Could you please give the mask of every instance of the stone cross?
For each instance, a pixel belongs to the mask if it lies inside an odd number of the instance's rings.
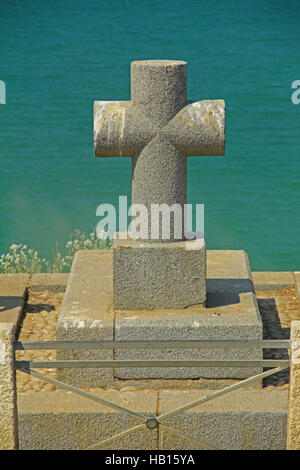
[[[223,100],[187,101],[187,63],[182,61],[162,60],[148,60],[131,62],[131,101],[95,101],[94,106],[94,144],[96,157],[132,156],[132,204],[144,204],[149,211],[149,239],[151,226],[151,204],[179,204],[183,211],[187,196],[187,156],[211,156],[224,154],[225,140],[225,106]],[[174,226],[171,221],[170,237],[168,241],[175,241]],[[159,230],[159,240],[161,240],[161,230]],[[184,234],[184,226],[182,226],[182,234]]]

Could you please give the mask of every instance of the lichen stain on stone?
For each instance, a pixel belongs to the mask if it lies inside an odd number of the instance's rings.
[[[218,135],[219,135],[222,125],[222,124],[218,116],[216,115],[214,115],[214,111],[212,109],[208,109],[207,111],[207,115],[206,113],[202,115],[203,118],[206,124],[215,131],[216,131]]]
[[[63,321],[63,328],[66,330],[68,330],[68,328],[83,328],[85,327],[85,323],[83,320],[73,319],[72,321],[68,320],[69,321]],[[76,312],[72,312],[70,313],[74,313]]]
[[[119,146],[120,148],[124,137],[125,123],[125,110],[124,106],[120,104],[122,102],[114,101],[108,101],[104,102],[99,102],[99,109],[95,112],[94,129],[94,136],[96,141],[99,134],[106,137],[107,144],[109,144],[115,127],[119,128],[118,129],[117,134],[119,138]],[[121,155],[121,147],[119,150]]]
[[[202,106],[200,102],[194,102],[189,106],[187,107],[187,111],[189,114],[192,121],[196,121],[199,124],[203,123],[202,122],[202,116],[203,104]]]
[[[90,328],[98,327],[103,328],[102,321],[100,320],[96,320],[92,321],[92,322],[90,326]]]

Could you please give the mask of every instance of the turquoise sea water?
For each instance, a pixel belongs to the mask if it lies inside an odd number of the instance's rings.
[[[205,236],[208,249],[245,249],[248,253],[252,268],[258,270],[300,270],[300,105],[291,104],[292,82],[300,79],[300,5],[297,0],[252,1],[98,0],[25,0],[11,1],[1,0],[0,5],[0,79],[7,84],[7,104],[0,106],[0,216],[0,253],[7,252],[11,243],[26,243],[48,256],[54,251],[56,240],[62,248],[74,228],[88,230],[97,224],[96,209],[100,203],[117,203],[119,195],[130,195],[131,171],[131,158],[93,159],[92,100],[130,100],[129,64],[131,60],[158,58],[186,60],[188,64],[188,99],[225,99],[227,108],[227,144],[225,157],[190,157],[188,161],[188,202],[205,204]]]

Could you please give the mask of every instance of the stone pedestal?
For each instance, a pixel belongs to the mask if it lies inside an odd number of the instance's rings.
[[[192,340],[199,339],[262,340],[262,325],[256,300],[247,255],[242,251],[207,251],[207,301],[205,306],[200,304],[182,309],[178,308],[143,310],[122,310],[113,308],[113,252],[79,251],[76,255],[72,268],[58,324],[57,340],[86,340],[90,339],[117,340]],[[60,369],[59,374],[60,379],[81,387],[112,386],[114,379],[136,379],[161,378],[165,379],[196,378],[244,378],[261,372],[261,367],[206,368],[119,368],[115,370],[107,369]],[[263,357],[260,349],[204,349],[188,350],[149,350],[143,349],[83,351],[60,351],[57,355],[58,359],[158,359],[208,359],[213,360],[248,359],[257,360]]]
[[[300,321],[293,321],[291,325],[291,356],[290,373],[289,396],[289,410],[288,415],[287,438],[287,450],[300,450]]]
[[[13,342],[15,338],[15,329],[13,323],[8,323],[0,322],[0,450],[14,450],[18,448],[18,434],[16,392],[16,386],[14,362],[14,351]]]
[[[113,293],[115,309],[149,309],[182,308],[196,304],[202,304],[206,299],[206,250],[203,238],[193,240],[168,243],[160,242],[148,242],[123,239],[114,239],[113,262]]]

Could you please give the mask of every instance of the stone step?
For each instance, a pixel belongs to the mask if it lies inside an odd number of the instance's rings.
[[[165,420],[164,423],[220,449],[266,450],[273,449],[285,449],[288,392],[264,389],[259,391],[241,390],[235,391]],[[53,392],[31,392],[18,394],[18,413],[20,449],[28,450],[69,449],[83,449],[143,422],[134,417],[69,392],[57,391]],[[162,391],[144,390],[125,391],[111,390],[90,390],[93,394],[146,416],[160,415],[213,392],[213,390],[206,391],[186,390],[166,390]],[[145,427],[100,448],[104,449],[153,450],[201,449],[199,444],[178,436],[171,432],[162,429],[158,436],[158,428],[151,430]]]

